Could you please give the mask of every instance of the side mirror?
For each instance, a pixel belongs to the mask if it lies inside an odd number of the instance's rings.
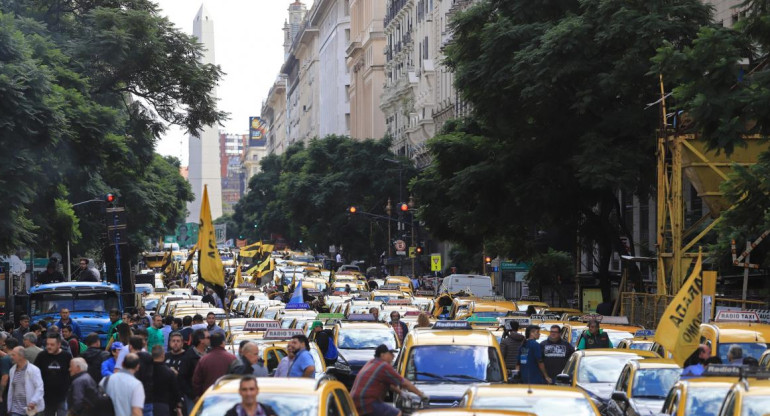
[[[614,391],[611,396],[611,399],[617,402],[628,403],[629,400],[627,395],[626,392],[620,391]]]
[[[572,379],[570,375],[569,374],[565,374],[561,373],[563,374],[558,374],[556,377],[556,384],[565,385],[571,385],[572,383]]]

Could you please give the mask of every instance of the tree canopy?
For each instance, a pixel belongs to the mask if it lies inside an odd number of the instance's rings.
[[[660,122],[658,108],[644,109],[660,98],[658,74],[651,69],[658,49],[666,43],[680,47],[690,45],[701,27],[710,23],[710,9],[698,0],[657,0],[616,2],[598,0],[533,2],[522,0],[483,0],[459,14],[453,24],[453,42],[446,47],[447,63],[454,71],[458,93],[474,107],[468,120],[447,124],[442,133],[428,142],[435,162],[412,183],[424,221],[439,237],[476,247],[485,244],[489,253],[523,259],[537,251],[538,239],[549,236],[573,250],[576,233],[588,249],[598,248],[598,273],[607,297],[609,286],[609,264],[613,253],[625,251],[621,237],[632,238],[623,215],[621,194],[648,197],[655,180],[655,130]]]
[[[193,133],[226,117],[209,94],[223,75],[218,67],[199,63],[202,47],[159,14],[157,6],[148,0],[74,0],[68,1],[0,0],[0,109],[0,145],[9,150],[0,155],[0,178],[6,196],[0,207],[0,252],[8,252],[19,247],[30,246],[40,251],[61,251],[68,240],[76,243],[74,253],[100,249],[104,231],[103,206],[88,204],[73,208],[72,203],[100,198],[109,191],[115,193],[126,208],[131,252],[136,253],[159,235],[171,230],[185,215],[185,204],[193,198],[189,186],[179,173],[179,162],[175,159],[161,157],[154,152],[155,143],[169,124],[176,124]]]
[[[306,247],[318,252],[326,252],[330,245],[343,246],[345,255],[373,260],[383,251],[387,250],[387,220],[368,216],[366,212],[384,217],[388,197],[395,205],[400,194],[406,198],[406,192],[399,192],[399,169],[404,169],[401,173],[404,188],[414,173],[414,168],[403,160],[403,168],[384,159],[392,158],[389,140],[357,140],[340,136],[327,137],[293,145],[282,156],[270,155],[260,161],[261,172],[250,179],[248,193],[237,203],[233,219],[240,227],[240,234],[255,240],[283,237],[294,247]],[[351,206],[357,207],[358,214],[348,213]],[[394,222],[392,237],[397,235]]]

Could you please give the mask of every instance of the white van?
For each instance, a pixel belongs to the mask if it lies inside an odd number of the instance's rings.
[[[444,278],[440,287],[439,291],[442,292],[448,291],[450,293],[455,293],[461,291],[469,292],[473,295],[479,297],[490,296],[494,296],[495,294],[492,288],[491,278],[488,276],[464,274],[453,274]]]

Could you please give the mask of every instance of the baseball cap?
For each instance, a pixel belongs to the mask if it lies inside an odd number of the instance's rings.
[[[111,345],[110,350],[111,351],[123,349],[124,345],[120,342],[115,342]]]
[[[395,354],[398,350],[390,349],[384,344],[381,344],[376,348],[374,356],[376,357],[380,357],[380,355],[381,355],[388,352]]]
[[[321,321],[315,320],[311,325],[310,330],[312,330],[318,327],[323,327],[323,325]]]

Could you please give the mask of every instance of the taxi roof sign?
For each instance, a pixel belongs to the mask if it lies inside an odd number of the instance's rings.
[[[327,319],[343,319],[345,318],[344,314],[338,313],[324,313],[316,315],[316,319],[320,320]]]
[[[385,284],[378,287],[378,290],[388,291],[389,290],[400,291],[402,285],[398,284],[394,284],[390,283],[392,284]]]
[[[438,321],[433,324],[433,329],[452,330],[472,330],[471,323],[467,321]]]
[[[498,321],[506,328],[510,329],[509,322],[518,322],[519,326],[522,327],[526,326],[531,325],[531,319],[528,317],[505,317],[503,318],[498,318]]]
[[[352,313],[347,316],[347,321],[362,322],[376,322],[376,318],[373,314],[363,313]]]
[[[723,311],[725,310],[717,312],[715,319],[715,322],[741,322],[760,323],[759,315],[755,312],[747,311]]]
[[[639,330],[634,333],[634,337],[640,338],[653,337],[655,334],[655,330],[649,329],[642,329],[644,330]]]
[[[269,329],[281,329],[279,321],[270,321],[264,320],[266,321],[246,321],[243,327],[243,332],[249,332],[266,331]]]
[[[468,320],[466,321],[476,324],[486,324],[493,325],[498,324],[498,320],[494,317],[479,316],[475,314],[466,319]]]
[[[411,300],[407,299],[389,299],[384,303],[387,305],[410,305],[412,304]]]
[[[434,296],[434,291],[426,290],[418,290],[413,293],[417,296]]]
[[[404,316],[419,316],[422,312],[423,311],[415,310],[410,310],[405,312]]]
[[[533,315],[532,314],[531,319],[535,320],[550,321],[561,321],[561,315],[557,314],[550,313],[546,313],[544,314]]]
[[[306,303],[290,303],[285,305],[284,309],[287,310],[309,310],[310,306]]]
[[[302,330],[298,329],[290,329],[281,328],[277,329],[270,329],[265,332],[263,339],[266,340],[287,340],[291,338],[296,335],[304,335]]]

